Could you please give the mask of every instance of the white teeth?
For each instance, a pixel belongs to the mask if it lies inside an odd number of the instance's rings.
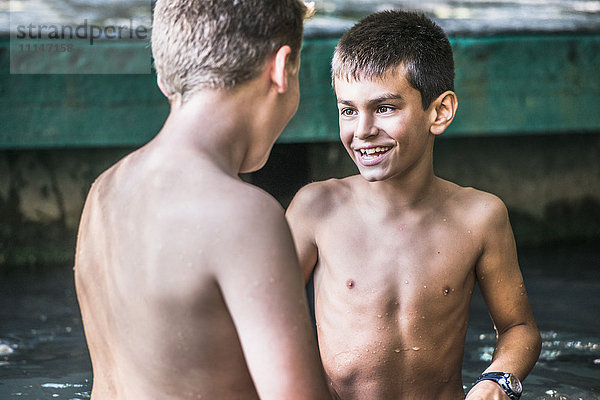
[[[369,155],[380,152],[384,152],[390,149],[392,147],[374,147],[376,148],[360,149],[360,152],[364,155]]]

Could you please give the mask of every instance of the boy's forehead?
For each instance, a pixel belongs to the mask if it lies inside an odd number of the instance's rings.
[[[376,98],[388,96],[395,96],[408,97],[415,92],[420,95],[420,93],[410,86],[403,71],[389,71],[382,76],[372,77],[360,77],[356,78],[348,77],[334,77],[333,86],[338,100],[353,100],[344,97],[357,97],[361,99],[368,98]]]
[[[340,81],[352,82],[371,81],[376,82],[376,81],[399,80],[406,79],[407,75],[406,67],[402,64],[396,66],[392,66],[382,71],[374,67],[367,66],[367,67],[354,69],[342,68],[334,71],[333,82]]]

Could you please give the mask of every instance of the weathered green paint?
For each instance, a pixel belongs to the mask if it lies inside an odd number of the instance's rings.
[[[600,92],[600,75],[597,70],[600,65],[600,36],[559,36],[499,37],[453,40],[456,64],[456,89],[459,99],[459,112],[451,130],[452,133],[466,134],[542,133],[565,132],[600,131],[600,115],[597,111]]]
[[[600,132],[600,114],[597,110],[600,96],[600,35],[542,35],[466,38],[452,38],[456,64],[456,89],[459,99],[459,112],[447,135],[452,136],[526,134],[564,132]],[[149,140],[160,128],[168,113],[168,104],[157,88],[154,74],[106,75],[18,75],[9,73],[9,39],[0,40],[0,148],[22,148],[139,145]],[[308,38],[303,47],[301,77],[301,101],[298,112],[281,137],[280,142],[325,142],[338,140],[337,109],[330,81],[329,63],[337,38]]]

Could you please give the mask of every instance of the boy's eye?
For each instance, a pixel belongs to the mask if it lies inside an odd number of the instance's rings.
[[[378,106],[377,109],[377,113],[387,113],[392,111],[393,109],[392,107],[388,106]]]
[[[343,116],[351,116],[355,115],[355,110],[354,110],[350,108],[345,108],[341,110],[340,113]]]

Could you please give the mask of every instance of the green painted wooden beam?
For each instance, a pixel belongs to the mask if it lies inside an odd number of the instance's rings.
[[[456,63],[456,89],[459,99],[459,112],[446,136],[531,134],[565,132],[600,132],[600,114],[598,109],[600,94],[600,34],[552,35],[548,34],[492,37],[451,37]],[[154,74],[133,74],[140,65],[124,65],[122,71],[130,74],[10,74],[10,41],[4,38],[0,43],[0,148],[84,147],[99,146],[135,146],[145,143],[157,133],[168,114],[168,104],[156,87]],[[302,57],[301,79],[301,101],[298,112],[281,137],[280,143],[338,141],[337,109],[330,81],[329,61],[338,38],[309,37],[305,40]],[[80,65],[101,63],[128,49],[105,46],[99,50],[78,60]],[[38,71],[50,71],[52,65],[44,66],[42,57]]]

